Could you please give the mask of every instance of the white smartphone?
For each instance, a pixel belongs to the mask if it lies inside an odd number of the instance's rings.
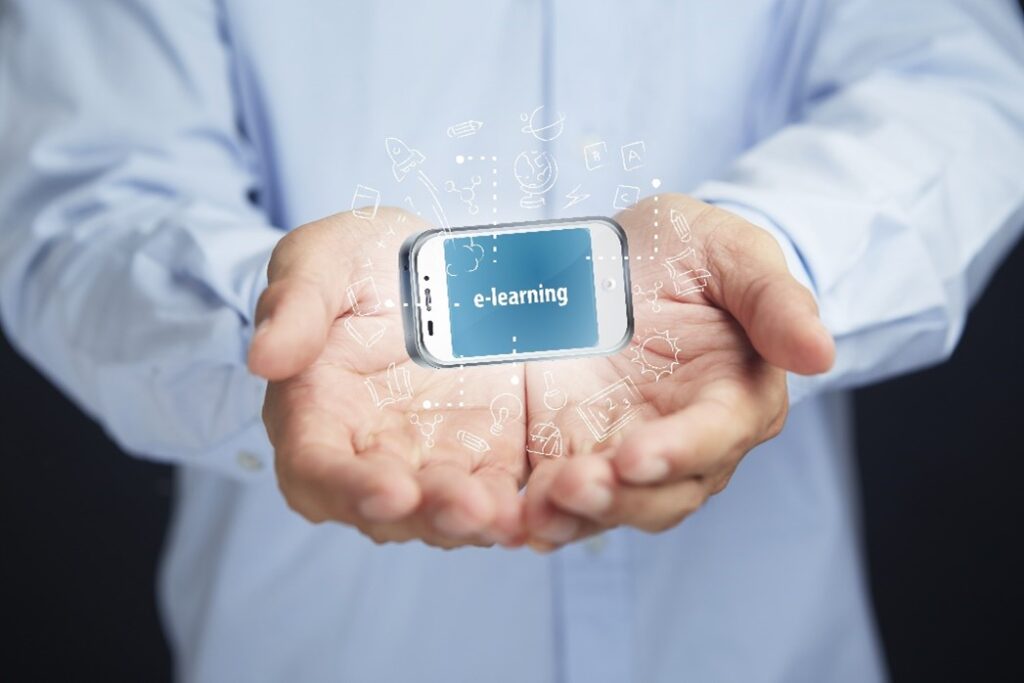
[[[597,217],[424,231],[407,239],[400,251],[400,266],[406,346],[411,358],[425,367],[447,367],[616,353],[628,344],[634,332],[626,234],[612,219]]]

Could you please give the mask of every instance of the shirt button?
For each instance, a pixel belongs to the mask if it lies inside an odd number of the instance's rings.
[[[607,539],[604,533],[599,534],[589,538],[584,541],[584,546],[591,555],[598,555],[603,551],[607,544]]]
[[[262,459],[254,453],[247,451],[240,451],[235,458],[242,469],[253,472],[261,470],[263,467]]]

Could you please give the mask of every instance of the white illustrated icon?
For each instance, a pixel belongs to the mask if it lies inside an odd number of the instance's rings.
[[[639,194],[640,190],[637,186],[619,185],[616,189],[613,204],[613,208],[621,210],[629,209],[639,201]]]
[[[353,215],[364,219],[371,220],[375,218],[380,204],[381,196],[379,191],[371,187],[358,184],[354,193],[352,201],[351,208]]]
[[[585,163],[587,171],[592,171],[604,167],[607,159],[607,145],[605,141],[601,141],[586,145],[583,149]]]
[[[412,197],[407,194],[402,201],[408,206],[410,211],[417,215],[421,215],[421,213],[416,206]],[[404,216],[399,217],[404,221]]]
[[[631,378],[624,377],[591,396],[577,407],[578,412],[591,433],[598,442],[603,441],[622,428],[639,414],[642,397]]]
[[[522,151],[516,158],[513,167],[514,174],[524,194],[520,201],[520,207],[528,209],[536,209],[545,206],[544,194],[552,189],[557,180],[558,168],[556,161],[547,151]]]
[[[639,168],[643,166],[646,152],[644,141],[637,141],[622,146],[621,151],[622,163],[625,171],[630,171]]]
[[[697,254],[692,247],[686,249],[681,253],[667,259],[664,264],[670,275],[676,295],[682,296],[687,294],[703,292],[712,276],[710,272],[703,268],[690,268],[686,261]]]
[[[632,350],[633,354],[632,362],[640,366],[642,374],[650,374],[657,383],[663,376],[671,375],[679,364],[679,356],[680,350],[676,343],[679,339],[671,336],[667,330],[661,331],[655,330],[655,334],[649,336]]]
[[[578,185],[565,195],[568,201],[562,209],[567,209],[578,204],[587,199],[592,195],[590,194],[581,192],[581,185]]]
[[[561,135],[564,129],[565,116],[559,113],[554,120],[548,120],[546,108],[542,105],[529,114],[521,114],[520,119],[524,124],[520,131],[532,135],[538,140],[546,142],[553,141]]]
[[[550,422],[540,422],[531,426],[526,450],[531,455],[549,458],[560,458],[563,454],[562,434],[558,427]]]
[[[543,396],[543,400],[546,408],[550,410],[555,411],[562,409],[567,403],[568,399],[564,391],[555,386],[553,373],[550,371],[544,371],[543,375],[545,386],[545,390]]]
[[[459,430],[456,436],[457,440],[471,450],[478,453],[483,453],[490,450],[490,444],[484,439],[471,432],[464,430]]]
[[[459,245],[460,251],[455,252],[456,256],[453,261],[446,264],[446,272],[450,277],[455,277],[462,273],[470,273],[476,271],[479,267],[485,252],[483,246],[476,244],[473,237],[469,237],[468,243]],[[471,261],[473,265],[468,265]],[[461,255],[462,259],[457,258]]]
[[[706,289],[707,284],[711,277],[711,273],[705,269],[701,268],[686,271],[681,273],[679,277],[673,280],[673,284],[677,295],[682,296],[689,294],[702,292]]]
[[[683,213],[675,209],[670,209],[670,222],[680,240],[684,243],[688,243],[692,237],[692,233],[688,221]]]
[[[648,290],[644,289],[640,284],[634,284],[633,291],[635,295],[643,297],[650,305],[653,312],[657,313],[661,311],[662,307],[659,298],[659,293],[663,288],[663,281],[656,281],[652,289]]]
[[[392,163],[392,174],[399,183],[403,182],[408,174],[415,169],[417,178],[421,185],[427,190],[432,202],[432,206],[437,223],[447,234],[452,229],[440,200],[437,188],[420,166],[427,159],[419,150],[411,148],[401,139],[393,137],[388,137],[384,140],[387,154]]]
[[[490,404],[490,410],[492,417],[492,424],[489,431],[494,435],[498,435],[502,433],[506,425],[511,422],[519,419],[523,413],[523,406],[521,400],[515,395],[508,393],[502,393],[495,397]]]
[[[412,413],[409,417],[410,422],[417,427],[424,438],[425,447],[432,448],[435,444],[435,437],[438,426],[443,420],[443,416],[439,414],[435,414],[429,421],[425,421],[421,418],[419,413]]]
[[[403,367],[397,367],[393,361],[388,367],[383,377],[366,378],[364,382],[368,388],[377,408],[380,409],[384,407],[412,397],[412,391],[409,371]]]
[[[403,140],[389,136],[385,141],[386,151],[392,163],[392,172],[397,182],[402,182],[410,171],[416,168],[427,159],[419,150],[410,148]]]
[[[452,125],[447,128],[446,133],[449,138],[457,139],[475,135],[483,126],[482,122],[473,120],[469,120]]]
[[[453,180],[446,181],[445,186],[447,192],[458,194],[460,201],[467,206],[467,210],[469,214],[474,215],[478,213],[479,207],[476,202],[476,188],[481,185],[482,181],[481,176],[473,176],[470,180],[470,186],[458,187]]]
[[[372,276],[367,276],[351,284],[346,291],[354,315],[359,317],[375,314],[380,310],[382,303],[375,281]],[[364,292],[364,296],[359,295]]]
[[[359,318],[358,327],[353,316],[345,317],[344,326],[348,334],[357,342],[365,348],[370,348],[383,338],[387,328],[385,324],[378,319],[365,317]]]

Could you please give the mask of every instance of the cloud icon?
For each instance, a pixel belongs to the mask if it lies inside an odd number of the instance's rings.
[[[448,275],[453,277],[461,274],[473,272],[477,270],[484,255],[484,248],[480,245],[474,243],[473,238],[469,238],[467,244],[461,244],[453,255],[446,268]]]

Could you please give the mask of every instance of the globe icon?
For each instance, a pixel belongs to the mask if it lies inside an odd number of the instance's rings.
[[[553,187],[557,179],[558,171],[557,164],[552,156],[548,152],[535,150],[521,152],[514,161],[514,174],[524,194],[520,201],[520,207],[530,209],[543,207],[545,203],[543,195]]]

